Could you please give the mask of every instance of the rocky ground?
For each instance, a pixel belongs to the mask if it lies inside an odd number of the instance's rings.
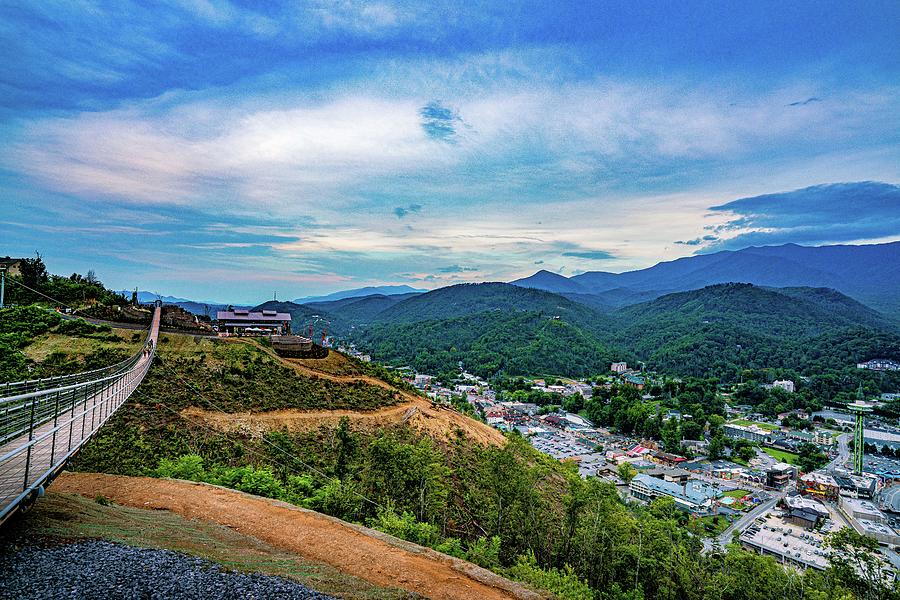
[[[213,598],[326,600],[332,597],[314,591],[298,583],[280,577],[227,571],[215,563],[168,550],[138,548],[99,540],[84,541],[44,546],[33,546],[17,549],[7,547],[0,557],[0,599],[58,598],[63,599],[200,599]]]

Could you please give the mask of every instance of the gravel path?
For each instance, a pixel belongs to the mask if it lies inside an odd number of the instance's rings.
[[[205,560],[166,550],[143,549],[102,541],[86,541],[49,547],[27,547],[16,552],[6,549],[0,556],[0,599],[136,599],[206,599],[211,598],[328,600],[332,597],[311,590],[298,583],[280,577],[224,571],[221,566]]]

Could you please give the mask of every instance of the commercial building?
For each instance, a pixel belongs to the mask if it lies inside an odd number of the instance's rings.
[[[876,539],[879,543],[889,545],[900,545],[900,535],[892,528],[886,524],[861,519],[852,521],[858,532],[868,537]]]
[[[847,474],[845,475],[835,475],[834,477],[840,489],[841,496],[870,499],[875,497],[877,486],[877,480],[873,477],[862,475]]]
[[[681,484],[659,479],[643,473],[634,477],[629,485],[630,492],[636,498],[647,501],[660,497],[671,497],[679,508],[701,513],[710,511],[714,502],[722,493],[717,488],[701,481],[691,480]]]
[[[822,536],[788,520],[783,520],[770,513],[764,517],[756,519],[750,527],[742,533],[739,539],[744,547],[766,555],[773,556],[783,564],[790,564],[804,569],[809,568],[824,570],[828,567],[828,551]]]
[[[801,492],[833,500],[838,498],[840,490],[840,486],[834,477],[820,472],[811,472],[803,476],[798,483],[798,488]]]
[[[887,523],[888,519],[875,504],[867,500],[857,499],[854,498],[840,497],[840,506],[848,517],[855,519],[861,519],[879,523]]]
[[[735,439],[745,439],[756,442],[763,442],[769,437],[770,431],[755,425],[746,426],[727,423],[723,425],[723,431],[726,436]]]
[[[877,358],[879,359],[874,359],[861,363],[857,364],[857,368],[880,371],[900,371],[900,363],[889,359]]]
[[[292,316],[288,313],[281,313],[272,310],[252,311],[245,309],[217,311],[218,331],[222,333],[241,335],[262,335],[289,334]]]
[[[808,529],[813,529],[823,520],[829,518],[830,514],[827,508],[819,502],[808,497],[804,497],[799,495],[790,495],[784,497],[785,512],[785,516],[793,523]]]
[[[797,475],[797,469],[788,463],[778,462],[766,471],[766,483],[769,487],[778,488],[782,488],[789,484]]]

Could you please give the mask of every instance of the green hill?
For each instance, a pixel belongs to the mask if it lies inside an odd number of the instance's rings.
[[[600,341],[597,333],[609,329],[608,318],[595,310],[552,293],[499,283],[459,285],[443,288],[396,303],[375,316],[373,324],[363,329],[353,338],[371,351],[376,359],[384,362],[408,364],[423,372],[448,372],[456,369],[460,361],[468,371],[484,376],[498,374],[517,375],[542,373],[578,376],[602,371],[617,354]]]
[[[838,369],[875,356],[900,356],[900,337],[893,325],[874,311],[835,291],[809,288],[768,289],[746,284],[720,284],[698,290],[667,295],[652,301],[620,309],[612,314],[618,325],[610,340],[638,354],[652,368],[679,375],[714,376],[729,380],[737,378],[741,369],[782,368],[808,373],[824,367]]]

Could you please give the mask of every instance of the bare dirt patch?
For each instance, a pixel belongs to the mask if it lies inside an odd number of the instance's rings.
[[[414,397],[405,403],[373,411],[331,410],[300,410],[286,409],[254,413],[250,412],[227,413],[207,410],[197,407],[189,407],[181,411],[181,415],[188,420],[198,420],[220,431],[228,433],[238,432],[258,438],[270,431],[287,429],[292,432],[316,431],[321,427],[337,427],[342,417],[347,417],[353,429],[368,431],[395,425],[406,424],[436,440],[452,439],[459,432],[471,440],[481,444],[500,446],[506,441],[500,432],[477,421],[449,409],[435,408],[428,401]]]
[[[328,564],[342,572],[368,581],[378,586],[397,587],[438,600],[472,599],[501,600],[515,598],[538,600],[541,596],[519,585],[473,565],[387,535],[281,502],[204,484],[180,481],[86,473],[65,473],[54,484],[54,491],[75,493],[88,497],[104,495],[118,504],[137,508],[167,510],[184,517],[217,523],[309,560]]]

